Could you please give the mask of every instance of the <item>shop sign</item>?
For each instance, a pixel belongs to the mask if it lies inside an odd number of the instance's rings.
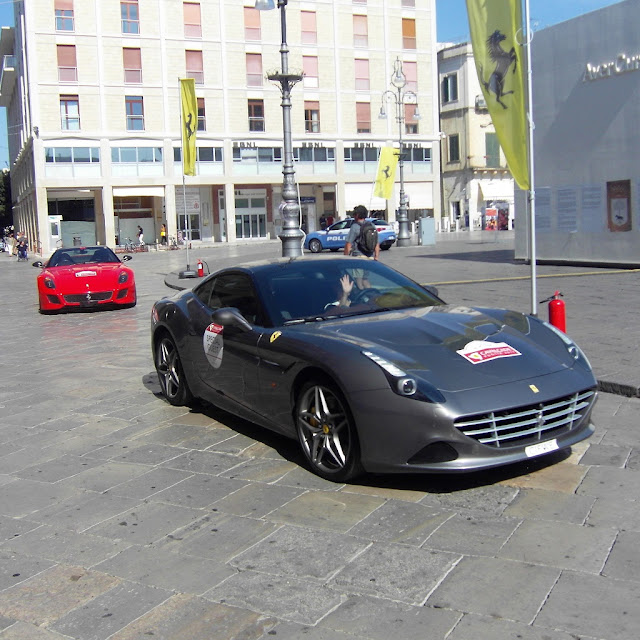
[[[615,60],[598,64],[587,63],[585,72],[582,81],[587,82],[615,76],[634,71],[640,71],[640,53],[630,57],[621,52]]]

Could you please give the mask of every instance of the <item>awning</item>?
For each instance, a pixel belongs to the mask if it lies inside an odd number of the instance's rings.
[[[164,197],[165,195],[165,188],[161,186],[157,187],[148,186],[146,187],[113,187],[113,197],[147,196]]]
[[[365,205],[369,210],[373,195],[374,181],[374,177],[369,183],[349,183],[345,185],[345,197],[344,210],[349,211],[358,205]]]
[[[478,184],[478,197],[479,201],[503,201],[513,203],[514,199],[513,183],[512,179],[507,181],[482,182]]]
[[[409,183],[405,182],[404,188],[408,198],[408,209],[433,209],[433,188],[432,183],[428,182],[418,183]],[[395,192],[396,202],[400,202],[399,194],[400,188],[398,183],[395,184]]]

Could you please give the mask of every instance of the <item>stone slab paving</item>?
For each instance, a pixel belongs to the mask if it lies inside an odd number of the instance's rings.
[[[602,393],[594,414],[595,436],[571,451],[518,466],[467,476],[367,476],[350,485],[333,485],[302,468],[298,445],[206,405],[183,408],[170,407],[160,397],[149,350],[149,313],[152,301],[170,292],[163,281],[183,266],[183,251],[136,254],[132,263],[139,285],[139,305],[131,310],[46,316],[37,314],[34,269],[0,254],[0,292],[6,301],[0,321],[3,350],[0,407],[0,640],[241,640],[387,640],[393,638],[528,640],[636,640],[640,626],[640,508],[640,398]],[[564,288],[570,321],[600,377],[626,392],[639,384],[636,273],[601,270],[595,275],[577,275],[581,269],[548,265],[541,289]],[[383,260],[401,264],[420,282],[438,282],[444,298],[466,304],[487,302],[527,310],[526,281],[488,279],[523,274],[526,267],[510,263],[508,242],[486,242],[483,236],[470,242],[448,237],[435,247],[385,251]],[[279,241],[245,246],[210,248],[204,256],[211,266],[280,255]],[[621,311],[603,323],[612,290],[627,297]]]

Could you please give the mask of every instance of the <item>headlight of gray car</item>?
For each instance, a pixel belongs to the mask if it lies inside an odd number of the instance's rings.
[[[563,332],[553,325],[545,321],[541,321],[543,325],[557,335],[561,339],[570,355],[576,360],[583,360],[590,369],[591,365],[587,357],[577,344]]]
[[[445,402],[445,398],[438,389],[423,380],[418,380],[394,364],[382,357],[370,351],[362,351],[362,354],[380,367],[383,371],[389,383],[391,390],[395,393],[402,396],[431,403],[440,403]]]

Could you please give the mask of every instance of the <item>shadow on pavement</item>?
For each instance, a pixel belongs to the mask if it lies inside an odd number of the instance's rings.
[[[431,254],[409,255],[406,259],[445,259],[461,261],[514,264],[522,264],[515,260],[513,250],[503,249],[497,249],[489,251],[481,251],[440,254]]]

